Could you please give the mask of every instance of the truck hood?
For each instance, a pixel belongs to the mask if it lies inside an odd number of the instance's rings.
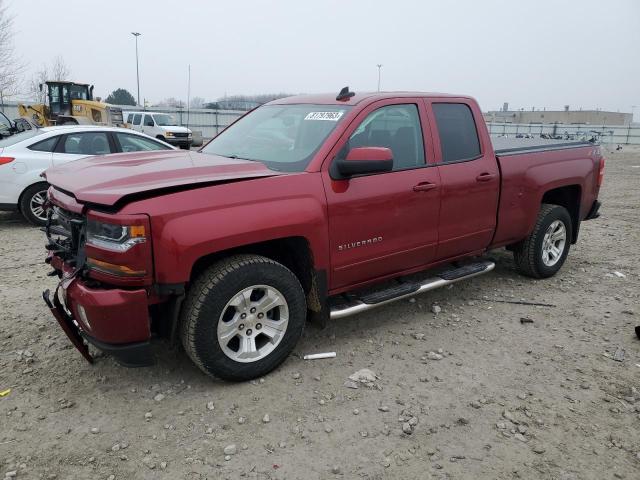
[[[48,183],[61,190],[71,194],[80,202],[111,206],[128,196],[138,194],[202,184],[218,183],[279,175],[283,174],[269,169],[262,163],[187,151],[157,151],[117,154],[88,157],[50,168],[43,175]]]
[[[157,127],[165,131],[175,133],[191,133],[191,130],[185,127],[181,126],[159,126]]]

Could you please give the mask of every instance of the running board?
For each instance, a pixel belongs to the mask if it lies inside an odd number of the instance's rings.
[[[457,282],[461,280],[471,278],[491,271],[495,268],[495,263],[490,261],[484,261],[441,272],[436,276],[417,283],[402,283],[387,289],[359,297],[355,298],[346,305],[343,304],[330,309],[330,319],[339,319],[369,310],[395,301],[449,285]]]

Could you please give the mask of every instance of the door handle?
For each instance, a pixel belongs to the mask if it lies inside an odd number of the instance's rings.
[[[497,176],[494,174],[486,173],[482,173],[476,177],[476,181],[481,182],[486,182],[491,180],[495,178]]]
[[[438,187],[436,186],[438,185],[431,183],[427,182],[423,182],[418,184],[413,187],[413,191],[416,192],[423,192],[431,190]]]

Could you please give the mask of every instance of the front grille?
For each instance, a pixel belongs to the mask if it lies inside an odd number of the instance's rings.
[[[49,211],[45,231],[48,241],[47,248],[64,261],[69,263],[74,266],[80,267],[84,262],[85,222],[84,216],[75,213],[61,208],[57,206],[53,206]]]
[[[174,133],[174,136],[177,138],[184,138],[188,137],[188,133]]]

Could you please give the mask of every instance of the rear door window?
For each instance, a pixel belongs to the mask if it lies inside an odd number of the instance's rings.
[[[84,133],[70,134],[66,136],[61,153],[87,155],[100,155],[112,153],[111,152],[108,139],[106,132],[86,132]]]
[[[449,163],[468,160],[472,160],[479,157],[481,153],[478,135],[473,115],[468,105],[459,103],[434,103],[432,106],[436,121],[440,141],[443,163]]]
[[[134,115],[133,124],[136,125],[140,125],[142,116],[141,114],[136,114]]]

